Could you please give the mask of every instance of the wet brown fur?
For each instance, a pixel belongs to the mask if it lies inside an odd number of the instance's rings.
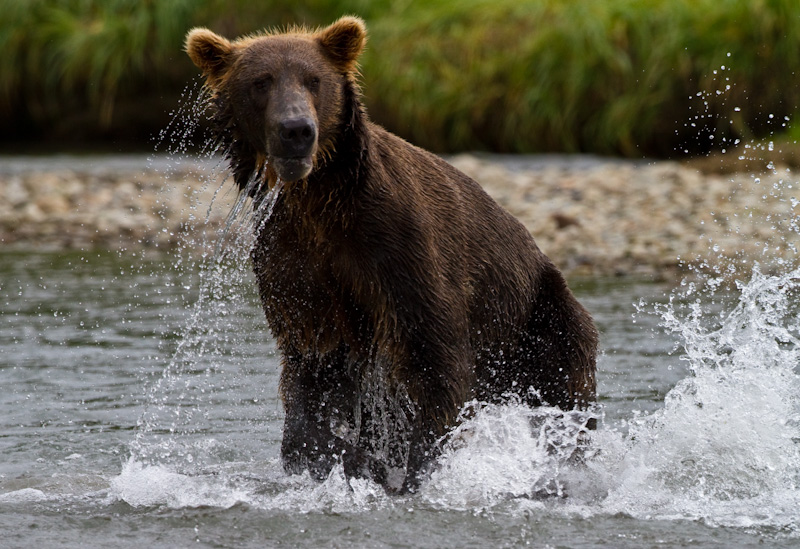
[[[289,472],[308,470],[322,479],[337,460],[342,460],[347,474],[371,476],[391,490],[413,489],[436,455],[437,442],[455,423],[463,404],[471,400],[500,401],[512,396],[530,404],[585,409],[594,402],[597,335],[590,315],[574,298],[559,271],[538,248],[525,228],[470,179],[435,155],[419,149],[370,122],[361,105],[356,62],[367,40],[362,21],[345,17],[324,30],[261,34],[230,42],[204,29],[196,29],[187,36],[187,52],[204,73],[215,100],[220,136],[228,150],[236,182],[244,189],[255,176],[267,183],[251,194],[263,193],[277,178],[267,135],[274,131],[241,89],[260,78],[259,67],[302,66],[322,82],[309,96],[320,132],[312,172],[301,180],[287,182],[251,253],[264,311],[283,357],[281,392],[286,411],[282,457]],[[380,422],[390,427],[386,444],[374,440]],[[376,408],[372,399],[385,388],[388,405]]]

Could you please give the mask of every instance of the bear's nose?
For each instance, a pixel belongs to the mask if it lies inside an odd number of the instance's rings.
[[[304,157],[310,154],[316,140],[316,125],[312,119],[305,117],[282,121],[279,125],[279,136],[284,152],[287,157]]]

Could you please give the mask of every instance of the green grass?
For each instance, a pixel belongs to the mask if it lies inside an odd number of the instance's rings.
[[[616,0],[601,2],[578,0],[541,0],[527,3],[513,0],[468,0],[455,6],[449,2],[411,2],[403,15],[379,20],[372,26],[373,48],[368,52],[364,72],[373,113],[395,130],[439,151],[478,148],[515,152],[540,151],[587,151],[637,156],[645,152],[669,153],[684,140],[691,149],[704,148],[705,143],[691,143],[699,128],[685,126],[697,114],[712,116],[701,120],[717,138],[763,131],[769,112],[779,116],[792,112],[800,102],[795,73],[800,52],[800,5],[794,1],[688,0]],[[694,96],[701,89],[711,93],[704,98]]]
[[[696,152],[725,145],[735,138],[750,139],[783,129],[773,122],[800,110],[800,4],[795,0],[431,0],[370,1],[366,0],[330,0],[254,2],[247,0],[0,0],[0,119],[30,137],[73,135],[79,125],[89,137],[137,123],[141,126],[163,124],[163,117],[136,116],[137,108],[154,110],[147,98],[158,97],[176,103],[180,90],[197,73],[181,50],[184,34],[191,26],[204,25],[230,36],[293,23],[324,24],[345,13],[357,13],[367,20],[371,39],[362,66],[368,109],[374,119],[418,144],[437,151],[484,150],[511,152],[564,151],[641,156],[645,154],[670,155],[685,148]]]
[[[5,53],[0,58],[0,89],[8,103],[19,101],[32,112],[35,118],[57,116],[66,99],[83,99],[97,112],[100,125],[110,123],[116,98],[121,94],[153,86],[147,79],[153,77],[162,80],[169,77],[168,60],[174,56],[170,53],[180,46],[179,36],[184,32],[186,19],[191,15],[193,3],[189,0],[175,0],[168,2],[125,0],[90,1],[86,0],[7,0],[2,3],[3,22],[0,26],[0,49]]]

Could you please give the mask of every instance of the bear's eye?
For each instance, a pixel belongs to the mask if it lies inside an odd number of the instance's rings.
[[[306,86],[312,93],[318,91],[320,86],[320,79],[317,77],[312,77],[307,80]]]
[[[271,76],[268,75],[258,79],[253,82],[253,88],[257,91],[261,92],[266,91],[270,88],[273,80]]]

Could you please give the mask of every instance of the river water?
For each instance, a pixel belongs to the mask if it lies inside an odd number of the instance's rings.
[[[337,468],[324,483],[284,475],[279,460],[282,412],[277,396],[279,364],[265,325],[243,250],[223,256],[192,251],[190,245],[171,256],[145,256],[140,253],[0,253],[0,529],[3,547],[573,547],[751,546],[796,547],[800,544],[800,386],[796,300],[800,273],[781,265],[766,275],[755,269],[680,284],[621,279],[571,281],[580,299],[593,313],[603,336],[598,375],[601,421],[584,464],[566,462],[545,449],[555,436],[552,415],[520,406],[483,407],[462,426],[458,440],[448,446],[433,477],[416,495],[389,496],[368,481],[347,481]]]

